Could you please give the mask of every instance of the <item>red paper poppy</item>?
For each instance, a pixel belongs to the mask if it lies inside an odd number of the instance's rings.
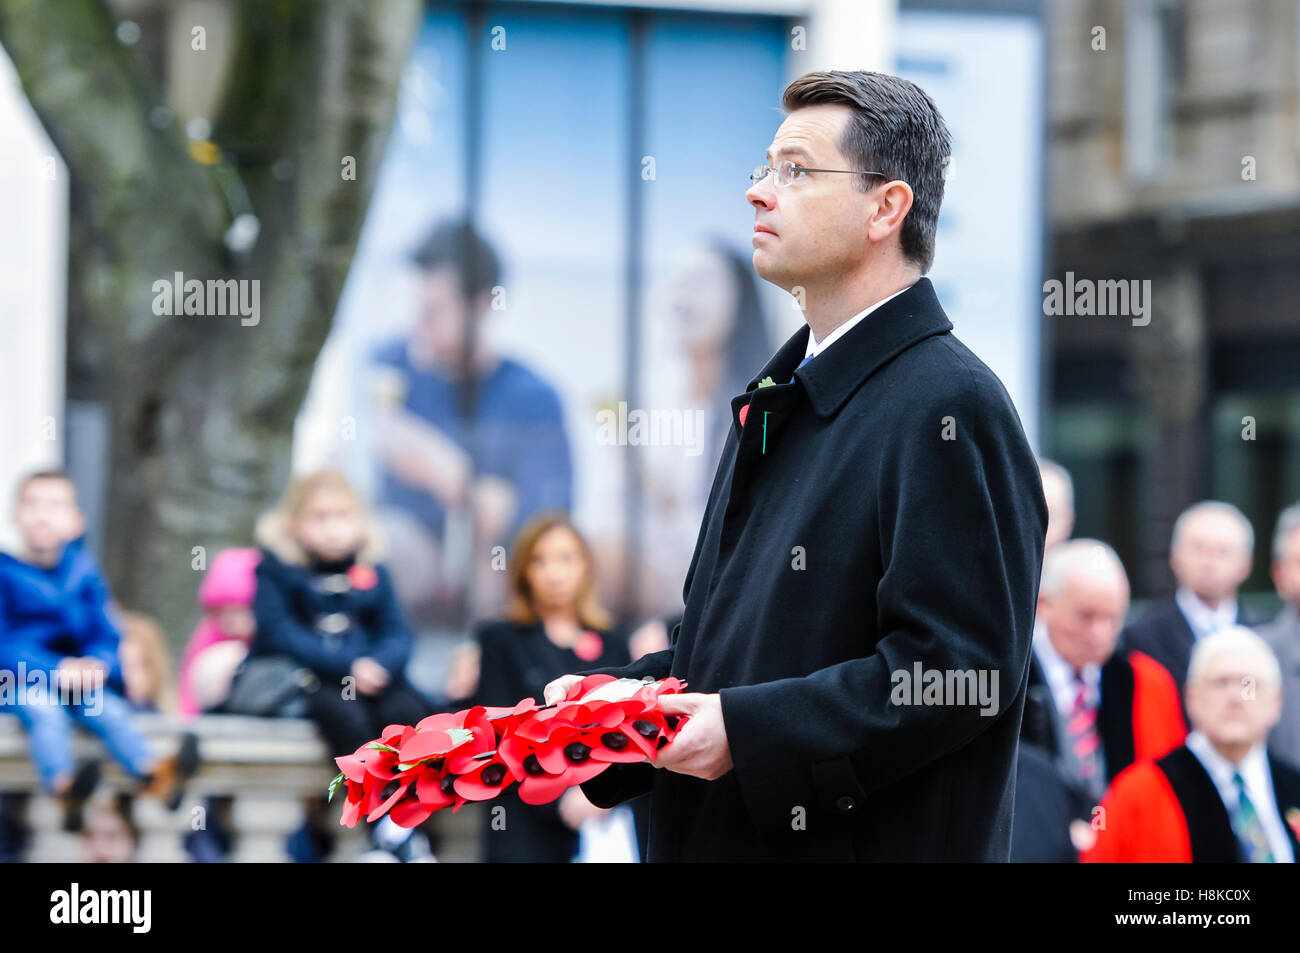
[[[574,652],[577,657],[585,661],[592,662],[600,658],[603,651],[603,641],[597,633],[589,630],[583,630],[574,646]]]
[[[424,822],[437,809],[425,805],[418,799],[407,797],[390,809],[389,816],[398,827],[411,828]]]
[[[376,570],[371,566],[363,564],[355,564],[348,569],[347,576],[352,586],[357,589],[366,590],[374,588],[378,582],[378,575]]]
[[[547,804],[560,797],[568,787],[590,779],[605,770],[610,764],[590,758],[590,747],[581,742],[581,730],[575,722],[575,716],[589,722],[591,715],[589,707],[565,702],[551,709],[540,709],[534,716],[519,724],[513,733],[501,741],[498,750],[503,761],[519,781],[519,798],[527,804]]]
[[[384,815],[394,805],[405,796],[414,778],[409,775],[396,777],[384,784],[368,784],[362,802],[361,811],[365,813],[367,821],[374,822]]]
[[[602,685],[616,680],[615,676],[607,674],[599,674],[586,676],[570,688],[566,697],[565,701],[572,701],[578,699]]]

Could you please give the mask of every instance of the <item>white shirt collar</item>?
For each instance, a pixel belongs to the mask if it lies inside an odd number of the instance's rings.
[[[841,324],[836,328],[820,342],[816,342],[810,327],[805,357],[812,357],[824,351],[833,343],[842,337],[868,315],[893,298],[910,289],[913,285],[908,286],[873,304]]]
[[[1175,600],[1198,640],[1219,629],[1236,623],[1237,615],[1237,602],[1235,598],[1226,599],[1216,609],[1212,609],[1186,587],[1179,587],[1175,593]]]
[[[1188,734],[1185,743],[1200,762],[1213,781],[1230,816],[1236,810],[1238,802],[1237,787],[1233,780],[1234,773],[1241,773],[1245,790],[1264,828],[1275,860],[1289,862],[1293,861],[1293,851],[1279,815],[1264,743],[1256,744],[1238,764],[1234,764],[1214,748],[1208,738],[1201,732],[1194,730]]]
[[[1074,669],[1058,652],[1052,642],[1046,625],[1039,622],[1035,625],[1033,645],[1042,666],[1058,710],[1063,715],[1067,715],[1072,711],[1077,694]],[[1083,669],[1080,675],[1086,687],[1086,691],[1091,704],[1095,705],[1099,702],[1100,690],[1100,665],[1088,664]]]

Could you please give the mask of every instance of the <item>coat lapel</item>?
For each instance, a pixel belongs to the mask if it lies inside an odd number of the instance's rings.
[[[788,384],[792,375],[803,383],[814,411],[820,416],[832,416],[864,381],[883,365],[903,351],[926,338],[951,331],[953,327],[939,303],[930,280],[922,277],[912,287],[883,304],[847,333],[832,347],[805,366],[796,370],[806,351],[810,330],[806,324],[791,336],[748,384],[746,393],[732,399],[733,420],[738,434],[740,429],[739,411],[750,400],[760,381],[770,376],[777,385]]]
[[[1183,811],[1191,843],[1193,863],[1239,863],[1239,848],[1228,814],[1214,782],[1194,754],[1184,745],[1157,761],[1157,765],[1166,776]]]
[[[1111,780],[1135,760],[1134,712],[1135,678],[1133,669],[1126,655],[1116,651],[1103,666],[1101,672],[1101,699],[1097,720],[1097,729],[1102,741],[1107,779]]]
[[[1270,753],[1268,759],[1278,813],[1291,844],[1295,861],[1300,863],[1300,773],[1280,761]]]
[[[939,303],[929,279],[921,278],[911,288],[888,301],[849,331],[833,346],[794,374],[805,386],[813,409],[820,417],[833,416],[863,382],[882,366],[908,348],[929,337],[949,332],[954,328]]]

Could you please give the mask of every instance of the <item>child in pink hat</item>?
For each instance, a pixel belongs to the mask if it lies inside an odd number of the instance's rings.
[[[255,571],[261,554],[256,548],[231,548],[218,554],[199,589],[198,600],[205,613],[186,649],[179,671],[179,710],[182,717],[191,718],[220,704],[227,696],[234,673],[247,652],[256,630],[256,623],[252,608],[256,585]]]

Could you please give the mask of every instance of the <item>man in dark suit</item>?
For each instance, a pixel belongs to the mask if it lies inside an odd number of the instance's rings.
[[[1127,627],[1122,636],[1124,644],[1153,658],[1169,671],[1182,692],[1191,652],[1198,639],[1233,623],[1249,626],[1265,621],[1243,613],[1237,601],[1238,590],[1251,572],[1254,535],[1250,521],[1233,505],[1217,501],[1203,501],[1188,508],[1175,520],[1170,549],[1170,565],[1177,582],[1175,595],[1156,602],[1141,618]]]
[[[1116,778],[1101,805],[1105,819],[1095,846],[1082,857],[1087,862],[1272,862],[1293,863],[1300,854],[1300,773],[1266,748],[1266,737],[1281,713],[1281,675],[1276,658],[1262,638],[1242,626],[1229,626],[1198,642],[1191,659],[1186,697],[1193,727],[1184,744],[1158,760],[1136,762]]]
[[[747,196],[756,211],[753,263],[759,275],[796,295],[806,321],[732,402],[733,423],[717,471],[684,589],[685,611],[669,647],[611,674],[685,679],[688,691],[663,702],[663,709],[690,719],[654,763],[616,765],[582,787],[600,807],[652,790],[649,857],[651,861],[912,860],[1006,861],[1009,851],[1017,744],[1047,511],[1035,460],[1011,401],[996,376],[957,339],[925,273],[931,262],[950,135],[931,99],[912,83],[876,72],[807,73],[784,91],[785,118]],[[546,687],[548,702],[574,684],[570,674]]]
[[[1167,670],[1141,652],[1116,647],[1129,599],[1129,585],[1121,562],[1111,547],[1092,539],[1074,539],[1055,546],[1046,556],[1039,593],[1039,631],[1035,638],[1022,731],[1022,753],[1037,749],[1054,760],[1063,783],[1074,793],[1074,816],[1087,822],[1110,781],[1133,761],[1161,757],[1182,743],[1186,734],[1177,688]],[[1060,834],[1055,828],[1024,831],[1025,825],[1049,818],[1041,808],[1029,814],[1020,810],[1015,819],[1017,849],[1038,840],[1052,841]],[[1091,832],[1069,824],[1081,850],[1091,846]],[[1037,795],[1037,773],[1028,775],[1030,787]],[[1030,859],[1016,850],[1012,859]]]
[[[1294,766],[1300,767],[1300,501],[1286,508],[1278,517],[1273,540],[1273,560],[1271,571],[1278,595],[1283,601],[1283,609],[1273,622],[1259,627],[1257,632],[1270,645],[1278,660],[1282,675],[1282,714],[1267,740],[1270,750]]]

